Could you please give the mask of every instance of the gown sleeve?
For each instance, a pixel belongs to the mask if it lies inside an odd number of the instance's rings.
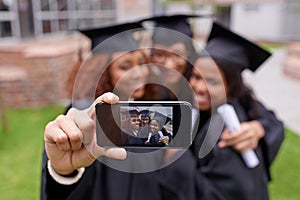
[[[162,199],[184,200],[185,199],[199,199],[222,200],[226,200],[210,180],[204,175],[201,168],[200,168],[198,160],[192,152],[191,149],[189,149],[175,161],[167,167],[162,170],[163,176],[164,177],[161,181],[161,185]]]
[[[265,136],[261,142],[264,156],[265,164],[268,169],[276,157],[276,156],[284,139],[284,126],[283,122],[279,120],[276,116],[273,111],[267,109],[264,105],[259,102],[258,101],[259,109],[259,113],[260,117],[257,119],[262,125],[265,131]]]
[[[45,151],[44,149],[43,156],[42,166],[41,183],[41,194],[40,192],[41,198],[42,200],[46,200],[57,199],[55,200],[63,199],[67,199],[67,198],[76,187],[78,184],[79,183],[75,183],[71,185],[63,185],[56,182],[51,176],[47,168],[47,161],[48,159]]]

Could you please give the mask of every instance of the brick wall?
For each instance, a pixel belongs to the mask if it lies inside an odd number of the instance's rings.
[[[5,68],[20,69],[24,71],[26,75],[15,80],[10,80],[0,79],[2,96],[5,105],[11,107],[36,107],[54,103],[70,102],[70,91],[67,91],[66,85],[70,73],[78,63],[81,55],[88,53],[90,46],[90,41],[82,35],[74,32],[73,34],[54,36],[41,39],[21,42],[4,46],[0,46],[0,70]],[[5,77],[5,69],[4,71],[1,75]]]
[[[287,50],[284,62],[284,73],[293,78],[300,80],[300,42],[292,42],[287,45]]]

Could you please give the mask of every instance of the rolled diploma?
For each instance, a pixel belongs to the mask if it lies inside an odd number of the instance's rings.
[[[240,129],[240,123],[236,113],[232,105],[226,104],[223,105],[219,107],[218,107],[217,111],[223,119],[226,127],[233,133]],[[253,150],[252,149],[248,149],[250,150],[247,150],[241,154],[244,161],[247,166],[247,167],[252,168],[256,167],[259,163],[259,160],[257,156]]]

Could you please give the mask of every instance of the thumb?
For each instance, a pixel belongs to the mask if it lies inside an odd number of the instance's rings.
[[[105,156],[107,156],[107,157],[116,159],[123,160],[127,157],[127,153],[125,149],[123,148],[109,148],[105,150]]]
[[[95,107],[97,103],[103,102],[111,104],[114,104],[118,102],[119,101],[119,97],[113,93],[109,92],[108,92],[106,93],[105,93],[97,98],[89,108],[87,108],[87,112],[90,117],[94,119],[95,117]]]
[[[104,156],[115,159],[122,160],[126,159],[127,155],[127,153],[125,149],[123,148],[116,148],[118,147],[112,148],[104,148],[96,145],[96,146],[94,150],[94,155],[96,158],[100,156]]]

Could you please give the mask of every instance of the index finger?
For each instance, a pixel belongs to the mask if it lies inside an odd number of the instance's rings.
[[[109,92],[108,92],[106,93],[105,93],[97,98],[89,108],[87,108],[87,112],[90,117],[94,119],[95,115],[95,105],[98,103],[103,102],[111,104],[114,104],[118,102],[119,101],[119,97],[113,93]]]

